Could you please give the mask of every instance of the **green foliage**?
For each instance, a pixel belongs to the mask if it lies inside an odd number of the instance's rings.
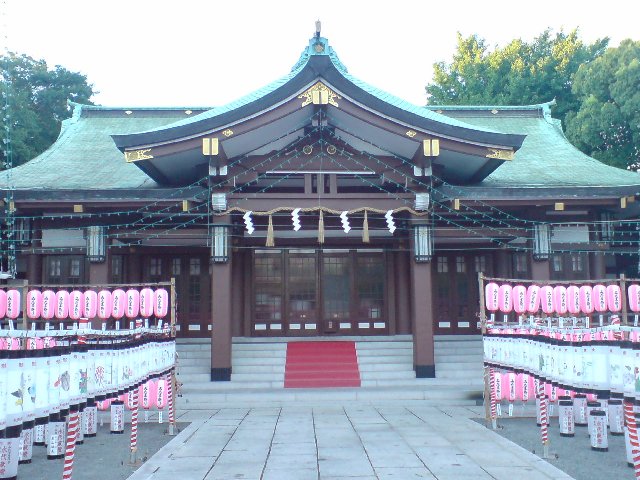
[[[576,73],[573,84],[573,92],[581,102],[579,109],[567,116],[566,129],[567,137],[580,149],[605,163],[623,168],[640,169],[640,42],[625,40],[616,48],[611,48],[593,62],[582,65]]]
[[[573,77],[581,64],[593,61],[605,51],[609,39],[598,40],[590,45],[585,45],[580,39],[576,30],[566,34],[562,31],[554,35],[549,29],[529,43],[517,38],[501,49],[497,47],[491,51],[484,40],[475,35],[464,38],[458,32],[458,44],[452,63],[440,62],[434,64],[433,82],[426,87],[430,105],[519,105],[543,103],[555,98],[557,103],[553,112],[554,116],[563,120],[568,111],[577,111],[579,103],[571,88]]]
[[[92,85],[88,84],[86,76],[76,72],[72,72],[59,65],[50,70],[44,60],[35,60],[29,56],[11,53],[0,57],[0,91],[3,113],[0,119],[2,130],[2,141],[6,140],[7,127],[11,136],[12,161],[14,166],[21,164],[43,152],[54,142],[60,131],[61,121],[72,115],[67,106],[67,100],[91,104],[90,99],[95,93]],[[1,151],[3,169],[7,158],[8,150],[4,142]]]

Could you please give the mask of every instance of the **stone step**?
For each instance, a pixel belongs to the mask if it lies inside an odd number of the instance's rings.
[[[208,350],[185,351],[178,350],[177,353],[179,359],[190,359],[211,358],[211,349]]]
[[[286,350],[286,343],[279,342],[275,343],[233,343],[232,346],[233,351],[239,352],[242,351],[265,351],[282,350]]]
[[[483,369],[463,370],[440,370],[436,364],[436,376],[440,378],[453,378],[462,380],[463,379],[483,379]]]
[[[197,365],[184,365],[180,364],[177,369],[178,374],[189,374],[206,373],[210,373],[210,363],[205,364]]]
[[[279,381],[284,379],[284,372],[280,373],[271,372],[271,373],[266,372],[260,373],[238,373],[232,372],[231,377],[231,382],[266,382]]]
[[[373,356],[377,357],[400,356],[413,356],[413,349],[393,349],[382,348],[378,349],[368,349],[364,350],[356,349],[358,357],[368,357]]]
[[[286,358],[286,350],[271,350],[267,351],[253,350],[248,350],[238,351],[234,349],[232,352],[232,359],[247,358]]]
[[[360,376],[362,380],[375,380],[398,379],[415,379],[415,373],[412,369],[408,371],[370,371],[360,372]]]
[[[279,373],[284,374],[285,368],[284,363],[276,365],[237,365],[237,364],[233,366],[233,373]]]
[[[468,362],[464,362],[450,363],[436,363],[436,371],[463,371],[470,370],[476,372],[482,369],[483,365],[482,361],[476,362]]]
[[[191,385],[196,384],[202,382],[210,382],[211,378],[210,370],[208,373],[187,373],[183,374],[178,372],[176,377],[178,381],[186,385],[187,384]]]
[[[413,371],[413,367],[412,362],[404,362],[400,363],[359,363],[359,369],[361,373],[365,372],[382,371],[406,371],[408,370]]]
[[[405,349],[413,350],[413,342],[408,342],[386,341],[384,342],[357,342],[356,345],[357,350],[367,350],[390,349],[400,349],[407,350]]]
[[[182,367],[191,366],[206,365],[210,365],[210,357],[194,358],[185,358],[179,357],[177,363],[179,368]]]
[[[382,358],[385,363],[396,363],[403,364],[408,363],[412,365],[413,359],[413,354],[404,354],[402,355],[389,355],[382,357],[383,356],[364,356],[358,358],[360,364],[380,363]]]
[[[240,365],[248,366],[249,365],[285,365],[285,357],[237,357],[232,359],[232,364],[234,367]]]

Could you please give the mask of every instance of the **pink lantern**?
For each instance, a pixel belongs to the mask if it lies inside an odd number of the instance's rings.
[[[578,287],[574,285],[567,287],[567,306],[569,313],[574,314],[574,315],[580,313],[580,291]]]
[[[113,399],[104,399],[106,400],[97,401],[96,404],[98,410],[101,411],[106,411],[108,410]]]
[[[143,300],[139,291],[135,289],[129,289],[126,293],[127,301],[126,312],[127,318],[134,318],[138,316],[140,309]]]
[[[527,289],[527,295],[526,299],[527,307],[527,311],[530,313],[535,313],[539,310],[540,306],[540,285],[530,285]]]
[[[78,320],[82,317],[83,301],[84,300],[82,292],[75,290],[69,294],[69,317],[74,320]]]
[[[503,396],[510,402],[514,402],[517,397],[516,389],[517,390],[516,386],[517,382],[517,376],[514,372],[510,372],[506,374],[506,389],[504,389]]]
[[[117,289],[112,292],[112,310],[111,315],[116,319],[121,319],[124,315],[125,311],[126,297],[125,291],[121,289]]]
[[[151,380],[143,383],[140,387],[139,393],[140,403],[143,409],[147,410],[152,407],[157,394],[155,384],[155,382]]]
[[[6,316],[11,319],[15,319],[19,316],[21,308],[20,293],[18,290],[12,289],[7,291],[7,295],[6,296],[7,300],[6,309]]]
[[[112,312],[112,296],[110,291],[106,290],[101,290],[98,294],[98,317],[102,319],[108,319]]]
[[[134,392],[133,390],[128,392],[124,395],[124,403],[126,408],[130,411],[135,410],[136,406],[134,402]],[[139,402],[139,396],[138,398],[138,404]]]
[[[589,314],[593,313],[594,309],[593,292],[592,287],[585,285],[580,287],[579,291],[580,299],[580,307],[581,311],[585,314]]]
[[[522,314],[526,312],[527,308],[526,295],[527,297],[527,289],[522,285],[517,285],[512,288],[513,306],[514,311],[518,314]]]
[[[607,299],[606,286],[598,284],[593,287],[593,299],[594,307],[595,311],[602,313],[607,311]]]
[[[152,288],[143,288],[140,293],[140,313],[142,317],[147,318],[153,315],[154,305],[154,296]]]
[[[57,319],[64,319],[68,318],[69,310],[69,292],[65,290],[61,290],[56,293],[55,298],[55,315]]]
[[[27,315],[29,319],[39,319],[41,315],[42,309],[42,293],[38,290],[30,290],[27,295]]]
[[[494,394],[495,400],[499,402],[503,399],[503,388],[505,384],[504,379],[506,375],[496,371],[493,372],[494,382],[493,381],[494,389]]]
[[[554,302],[553,287],[546,285],[548,286],[544,286],[540,289],[541,301],[541,305],[542,311],[546,314],[552,314],[554,311]]]
[[[88,290],[83,293],[83,308],[82,316],[89,318],[95,318],[97,314],[98,300],[98,296],[96,292],[92,290]]]
[[[55,313],[55,309],[56,299],[55,293],[51,290],[46,290],[42,292],[42,309],[41,314],[42,318],[48,320],[53,318]]]
[[[533,388],[531,382],[531,378],[528,374],[524,373],[519,373],[516,378],[516,392],[517,398],[525,402],[529,401],[529,400],[534,394]]]
[[[640,312],[640,285],[636,284],[631,284],[628,288],[628,298],[630,310],[634,312]]]
[[[554,304],[556,312],[562,315],[566,313],[568,309],[567,289],[563,286],[559,285],[555,286],[553,290]]]
[[[6,316],[7,304],[7,292],[4,290],[0,290],[0,318],[4,318]]]
[[[503,313],[507,313],[511,312],[513,308],[512,293],[512,289],[511,285],[504,284],[499,287],[499,292],[498,296],[499,300],[499,310]]]
[[[169,302],[169,298],[168,293],[166,289],[161,288],[156,290],[154,294],[154,315],[158,318],[164,318],[168,314]]]
[[[620,312],[622,307],[622,302],[621,289],[619,285],[615,284],[611,284],[606,287],[606,291],[607,303],[608,307],[611,312]]]
[[[166,406],[168,398],[167,391],[167,384],[165,378],[160,378],[157,382],[156,387],[155,401],[155,405],[160,411]]]
[[[498,310],[499,304],[499,288],[497,284],[492,282],[486,284],[485,289],[485,301],[487,310],[494,312]]]

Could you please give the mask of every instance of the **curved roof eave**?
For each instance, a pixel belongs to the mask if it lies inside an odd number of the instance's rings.
[[[337,66],[333,55],[310,55],[306,61],[292,71],[289,75],[252,95],[256,99],[233,102],[225,107],[216,108],[184,121],[155,130],[130,134],[111,135],[119,150],[143,146],[166,143],[217,129],[257,114],[287,100],[318,79],[323,78],[341,93],[370,109],[395,119],[402,123],[431,133],[483,145],[510,147],[517,151],[523,143],[525,135],[502,133],[476,127],[423,108],[415,106],[377,89],[349,75],[341,64]]]

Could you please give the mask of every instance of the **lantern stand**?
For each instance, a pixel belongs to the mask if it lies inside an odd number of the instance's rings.
[[[492,394],[493,396],[490,386],[490,374],[491,376],[490,368],[486,365],[484,365],[484,373],[483,377],[484,383],[484,393],[485,421],[488,428],[490,425],[493,430],[497,430],[497,422],[496,418],[492,416],[491,402]],[[480,315],[481,331],[482,335],[485,335],[487,331],[485,307],[484,276],[482,272],[478,272],[479,297],[480,301]]]
[[[175,415],[175,409],[176,387],[177,382],[176,381],[175,368],[172,368],[169,375],[168,390],[168,405],[169,427],[168,433],[170,436],[174,436],[178,433],[178,429],[176,428]]]
[[[139,465],[140,463],[137,458],[137,449],[138,451],[137,442],[138,419],[139,401],[139,392],[138,385],[136,385],[133,390],[128,393],[133,396],[133,409],[131,415],[131,426],[130,449],[130,460],[129,464],[133,466]]]

